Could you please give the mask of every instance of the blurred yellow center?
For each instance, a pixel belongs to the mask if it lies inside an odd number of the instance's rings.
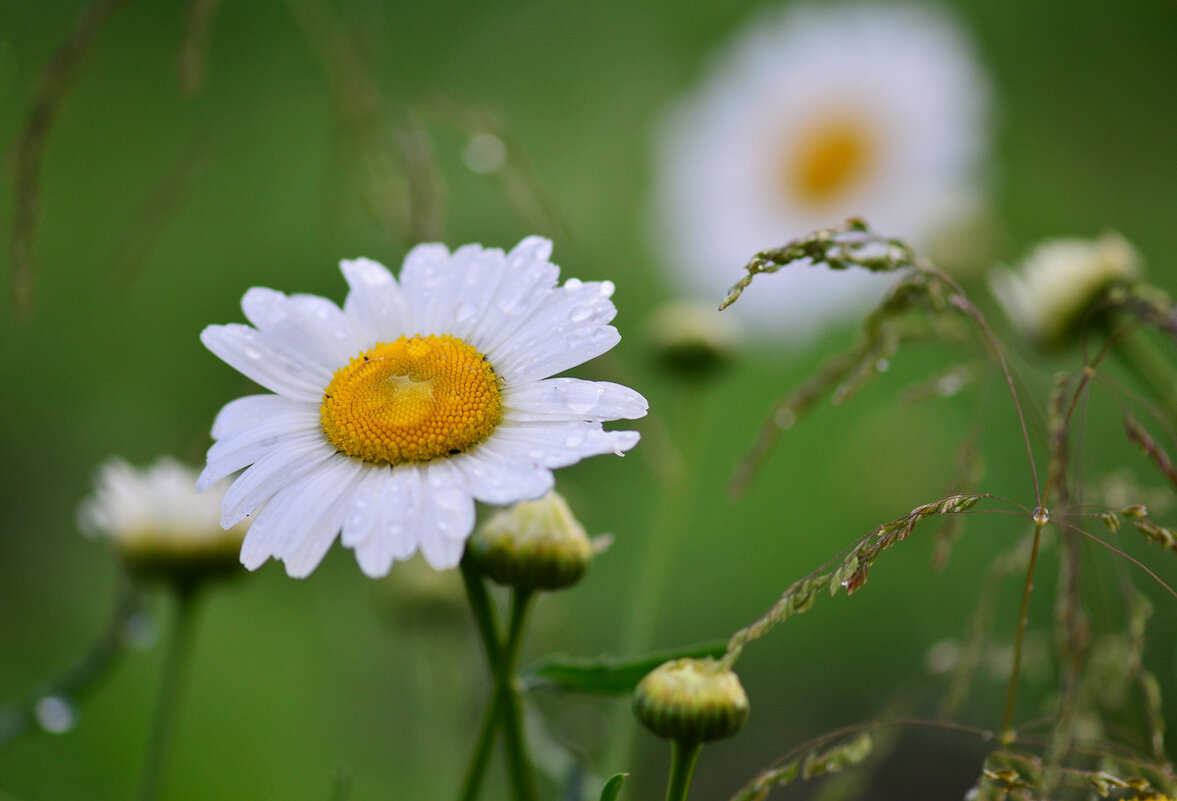
[[[443,456],[457,454],[486,439],[501,419],[501,399],[496,375],[483,355],[457,337],[446,335],[402,337],[391,343],[381,343],[351,359],[350,363],[337,371],[326,389],[320,410],[323,429],[328,440],[344,453],[374,463],[397,464],[428,461]]]
[[[876,143],[869,128],[860,120],[844,117],[833,117],[815,123],[789,144],[782,154],[778,168],[779,185],[786,197],[810,205],[825,205],[836,201],[866,176],[873,166],[876,154]]]

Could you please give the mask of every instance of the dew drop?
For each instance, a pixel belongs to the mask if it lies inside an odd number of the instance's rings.
[[[244,355],[249,359],[256,361],[262,359],[263,355],[261,351],[252,347],[246,347],[244,350]]]
[[[1048,509],[1040,506],[1035,509],[1032,516],[1033,521],[1039,526],[1043,526],[1050,521],[1050,513]]]
[[[563,387],[563,404],[568,410],[578,414],[584,414],[597,407],[603,394],[603,389],[586,382],[576,382]]]
[[[577,278],[570,278],[565,281],[564,288],[567,290],[572,290],[581,288],[583,286],[583,282]]]
[[[587,320],[592,316],[594,309],[591,304],[580,304],[572,308],[569,315],[569,320],[574,323],[578,323]]]
[[[875,366],[876,371],[881,373],[886,372],[889,368],[890,364],[888,359],[881,358],[876,361]]]
[[[455,311],[455,319],[459,322],[464,322],[469,320],[475,316],[478,312],[480,307],[474,303],[466,301],[458,305]]]
[[[498,137],[486,132],[482,132],[470,137],[463,151],[463,159],[467,167],[474,172],[481,174],[489,174],[497,171],[506,163],[507,151],[505,143]]]
[[[123,624],[123,636],[130,645],[141,650],[145,650],[155,644],[158,638],[159,630],[155,620],[149,613],[141,611],[130,616]]]
[[[584,444],[586,438],[584,434],[580,432],[576,432],[569,435],[565,440],[565,446],[571,448],[579,447]]]
[[[259,444],[263,447],[270,447],[276,444],[277,440],[277,436],[269,436],[262,439]]]
[[[791,428],[796,422],[796,414],[791,408],[783,407],[777,411],[774,417],[774,421],[778,428],[783,429]]]
[[[38,700],[35,705],[34,712],[38,725],[47,732],[55,734],[65,733],[73,729],[77,721],[77,712],[73,705],[66,699],[60,696],[47,696]]]

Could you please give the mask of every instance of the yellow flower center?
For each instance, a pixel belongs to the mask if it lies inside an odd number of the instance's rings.
[[[817,121],[788,144],[781,156],[777,173],[780,188],[786,197],[810,206],[823,206],[836,202],[850,189],[868,174],[876,161],[876,143],[869,128],[857,119],[840,116]]]
[[[484,356],[459,338],[447,335],[401,337],[392,343],[378,343],[335,372],[320,406],[322,426],[327,439],[343,453],[374,463],[397,464],[426,461],[461,452],[486,439],[501,419],[500,392],[496,375]]]

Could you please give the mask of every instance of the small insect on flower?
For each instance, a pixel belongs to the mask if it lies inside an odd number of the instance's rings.
[[[475,520],[474,500],[501,506],[542,496],[554,486],[553,470],[601,453],[623,454],[639,441],[637,431],[604,431],[602,422],[643,417],[648,406],[641,394],[615,383],[549,377],[600,355],[618,343],[611,282],[558,281],[559,268],[550,262],[551,242],[531,236],[508,253],[471,244],[452,252],[437,244],[417,246],[407,256],[399,281],[384,267],[367,259],[341,262],[350,289],[342,309],[324,298],[257,288],[247,291],[242,306],[251,324],[208,326],[200,338],[216,355],[275,394],[252,395],[229,403],[216,418],[201,488],[247,467],[226,493],[221,524],[229,527],[260,510],[241,551],[241,561],[252,570],[271,557],[283,561],[290,576],[304,577],[314,570],[339,533],[366,575],[380,577],[419,549],[435,569],[457,565]]]
[[[852,215],[923,245],[976,215],[982,206],[978,175],[987,146],[988,83],[962,30],[945,14],[925,6],[895,4],[809,3],[761,14],[724,49],[698,89],[681,101],[663,121],[657,139],[654,207],[658,249],[671,282],[716,304],[739,275],[739,268],[753,254]],[[803,340],[880,298],[890,279],[860,271],[837,275],[826,269],[800,266],[777,274],[738,310],[754,327]]]
[[[219,483],[202,496],[195,491],[197,470],[164,456],[148,468],[137,468],[118,458],[106,461],[97,472],[94,493],[82,503],[78,511],[79,526],[86,534],[107,539],[131,571],[144,577],[186,580],[209,574],[240,570],[236,559],[249,525],[243,522],[224,530],[219,523],[221,502],[228,483]]]

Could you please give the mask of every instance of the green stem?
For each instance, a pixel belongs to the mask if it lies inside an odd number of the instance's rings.
[[[509,774],[516,801],[534,801],[537,797],[523,730],[522,701],[516,681],[516,673],[524,625],[533,597],[532,590],[517,588],[512,591],[512,608],[510,628],[495,683],[495,694],[503,714],[503,724]]]
[[[498,627],[485,585],[475,567],[463,561],[462,572],[467,592],[494,677],[494,686],[480,726],[479,734],[459,792],[459,801],[474,801],[480,794],[500,720],[504,731],[510,780],[517,801],[535,801],[536,792],[527,753],[523,730],[521,700],[516,687],[516,675],[525,624],[534,594],[531,590],[519,589],[513,590],[511,618],[505,644],[500,645]]]
[[[702,743],[694,742],[674,741],[672,748],[672,754],[666,801],[685,801],[696,762],[702,747]]]
[[[1029,601],[1033,586],[1033,579],[1040,546],[1041,534],[1046,521],[1036,522],[1033,544],[1026,575],[1014,646],[1013,663],[1008,687],[1001,731],[1002,744],[1011,744],[1016,736],[1013,727],[1013,718],[1018,688],[1022,657],[1024,634],[1028,619]]]
[[[489,668],[496,679],[495,690],[491,695],[480,726],[480,730],[459,791],[459,801],[473,801],[478,798],[489,762],[497,730],[500,700],[497,690],[497,678],[500,666],[501,650],[498,623],[484,582],[476,567],[468,559],[463,559],[460,566],[466,592],[487,657]]]
[[[141,778],[139,801],[156,801],[163,782],[166,758],[175,728],[176,716],[190,659],[193,637],[197,596],[196,586],[186,584],[175,587],[176,604],[175,621],[165,654],[157,703],[148,741]]]

